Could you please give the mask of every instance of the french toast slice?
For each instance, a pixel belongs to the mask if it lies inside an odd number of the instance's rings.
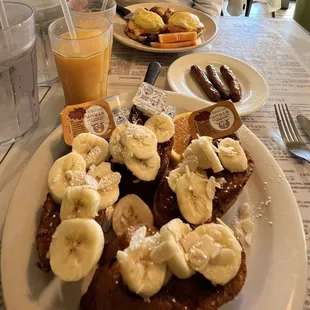
[[[244,151],[248,160],[248,167],[246,171],[237,173],[232,173],[226,169],[219,173],[214,174],[212,170],[207,170],[208,177],[213,175],[216,179],[222,177],[226,180],[221,189],[216,188],[215,196],[213,202],[212,222],[216,220],[216,218],[220,218],[227,212],[237,199],[252,173],[254,168],[254,162],[249,153],[250,152]],[[179,210],[176,195],[169,187],[167,178],[163,177],[159,185],[154,199],[153,208],[154,218],[157,225],[161,226],[167,223],[174,218],[180,218],[184,220]]]
[[[174,138],[172,137],[169,141],[162,143],[157,143],[157,151],[160,157],[161,163],[160,168],[156,177],[154,181],[147,182],[139,180],[127,169],[125,165],[121,165],[116,163],[113,164],[113,171],[121,173],[121,181],[119,185],[120,193],[120,198],[128,194],[135,194],[139,196],[147,205],[151,207],[153,203],[155,193],[159,183],[166,173],[169,165]],[[134,105],[131,110],[129,117],[129,121],[134,124],[143,125],[150,118],[142,112]]]
[[[121,309],[136,310],[169,310],[173,309],[204,310],[216,310],[222,305],[230,301],[235,298],[242,288],[245,282],[247,273],[246,266],[246,257],[244,252],[242,252],[242,259],[240,268],[236,276],[224,286],[215,286],[200,274],[196,274],[188,279],[179,279],[173,276],[166,286],[163,287],[156,295],[152,296],[150,302],[144,302],[141,297],[129,291],[127,287],[123,284],[119,265],[116,259],[116,254],[118,250],[123,250],[128,247],[132,233],[139,227],[131,227],[121,236],[105,248],[98,268],[86,293],[81,299],[80,306],[80,310],[117,310]],[[156,234],[156,228],[148,227],[148,235]]]
[[[52,196],[48,193],[45,201],[43,205],[43,213],[42,213],[36,237],[36,247],[38,255],[39,261],[37,265],[39,268],[46,272],[51,270],[50,264],[50,260],[48,256],[49,248],[51,243],[52,237],[61,221],[60,216],[60,205],[56,204],[52,199]],[[104,210],[100,210],[95,218],[96,221],[102,226],[104,218]]]

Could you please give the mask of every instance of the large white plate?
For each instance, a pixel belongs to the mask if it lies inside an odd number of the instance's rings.
[[[190,67],[195,64],[199,66],[204,70],[207,65],[212,64],[219,70],[219,67],[224,64],[228,65],[233,71],[240,83],[242,90],[242,100],[234,104],[240,116],[247,115],[254,112],[262,107],[266,102],[269,96],[269,89],[268,85],[260,73],[257,72],[254,68],[239,60],[225,55],[212,53],[195,53],[178,58],[170,67],[167,76],[169,85],[172,90],[200,98],[205,100],[207,104],[214,104],[214,102],[210,101],[199,85],[197,83],[190,75]]]
[[[302,309],[306,284],[306,249],[302,225],[297,205],[289,185],[283,173],[271,155],[261,142],[245,127],[238,131],[243,145],[253,156],[256,166],[255,170],[237,202],[224,217],[225,223],[230,223],[235,215],[238,206],[245,201],[255,206],[266,201],[271,197],[271,203],[263,213],[262,217],[255,220],[255,229],[253,239],[253,244],[247,257],[248,274],[246,284],[236,300],[227,304],[221,309],[232,310],[297,310]],[[37,257],[35,246],[35,238],[41,213],[41,208],[47,192],[47,174],[54,161],[68,151],[62,139],[62,131],[59,127],[45,141],[36,152],[23,173],[12,199],[5,224],[2,246],[2,254],[1,269],[5,300],[8,310],[37,310],[62,309],[77,310],[81,292],[81,283],[63,283],[51,274],[45,274],[36,267]],[[178,112],[203,108],[205,103],[192,97],[169,92],[168,103],[176,105]],[[121,95],[122,104],[130,106],[135,92]]]
[[[165,8],[173,8],[177,11],[189,12],[197,15],[205,27],[205,32],[199,37],[200,43],[196,46],[186,47],[182,48],[170,49],[153,48],[138,42],[128,37],[124,32],[125,27],[127,22],[124,19],[117,15],[115,22],[113,26],[113,30],[114,38],[123,44],[130,47],[140,50],[149,52],[160,53],[179,53],[189,51],[203,46],[207,44],[212,41],[215,37],[217,32],[217,26],[213,20],[209,16],[205,14],[200,11],[184,6],[172,3],[142,3],[138,4],[132,5],[125,7],[133,12],[139,7],[151,9],[154,6],[159,6]]]

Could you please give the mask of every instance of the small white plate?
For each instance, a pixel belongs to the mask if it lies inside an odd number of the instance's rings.
[[[234,206],[224,215],[223,220],[230,225],[241,203],[247,202],[254,207],[255,214],[264,216],[255,219],[255,225],[251,248],[247,250],[247,277],[245,285],[236,299],[222,307],[221,310],[299,310],[303,307],[307,275],[307,267],[306,248],[302,223],[294,196],[284,175],[277,163],[267,149],[251,131],[244,126],[238,130],[240,139],[244,148],[249,151],[255,162],[255,168],[253,173]],[[36,265],[38,258],[35,246],[35,240],[44,202],[48,191],[47,184],[48,172],[54,161],[68,152],[68,148],[63,141],[61,126],[44,141],[27,165],[21,177],[11,201],[5,224],[2,244],[1,273],[5,303],[8,310],[77,310],[85,282],[63,282],[51,273],[43,273]],[[176,107],[178,113],[200,109],[204,107],[204,102],[196,98],[168,91],[168,98],[167,103]],[[120,101],[122,106],[131,107],[135,92],[120,94]],[[271,200],[269,207],[264,207],[264,202]]]
[[[269,96],[269,88],[267,83],[260,73],[256,71],[253,67],[235,58],[220,54],[210,53],[197,53],[188,55],[182,57],[173,62],[168,71],[167,76],[169,85],[172,90],[200,98],[205,100],[208,105],[214,104],[214,102],[210,101],[199,85],[190,75],[190,67],[193,65],[199,65],[203,71],[206,66],[211,64],[214,65],[218,72],[221,65],[228,65],[232,70],[240,83],[242,90],[242,98],[240,102],[236,102],[235,106],[240,116],[244,116],[253,113],[262,107],[266,102]]]
[[[177,11],[180,11],[192,13],[198,16],[200,20],[204,25],[205,29],[204,33],[200,36],[198,45],[189,47],[170,49],[153,48],[138,42],[130,38],[125,34],[124,30],[127,23],[124,19],[117,15],[115,22],[113,25],[113,30],[114,38],[118,41],[127,46],[140,50],[149,52],[160,53],[179,53],[189,51],[203,46],[207,44],[212,41],[215,37],[217,32],[217,26],[215,22],[207,15],[197,10],[184,6],[172,3],[142,3],[138,4],[132,5],[125,7],[134,13],[137,8],[147,8],[149,9],[155,6],[166,8],[173,8]]]

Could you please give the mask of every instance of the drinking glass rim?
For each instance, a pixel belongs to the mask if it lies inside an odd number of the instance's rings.
[[[7,1],[3,3],[5,4],[4,5],[8,4],[19,5],[29,8],[31,12],[30,16],[21,22],[17,23],[16,23],[12,25],[8,28],[4,29],[2,28],[1,27],[0,32],[4,32],[12,29],[18,26],[22,26],[25,22],[26,23],[31,20],[34,16],[34,11],[32,7],[27,4],[19,2]]]
[[[52,26],[57,22],[66,18],[62,17],[61,17],[57,19],[50,24],[48,28],[48,32],[49,36],[59,39],[69,41],[80,41],[93,39],[97,37],[99,37],[110,30],[111,30],[112,26],[112,23],[106,18],[102,16],[97,16],[101,19],[102,19],[106,20],[109,24],[109,27],[103,32],[99,34],[95,35],[91,37],[78,39],[66,38],[64,38],[58,35],[53,34],[51,31]],[[94,27],[92,28],[87,28],[87,30],[98,30],[98,27]],[[84,28],[79,28],[82,29]]]
[[[79,11],[75,11],[71,9],[69,10],[73,12],[75,13],[73,14],[79,15],[86,14],[99,15],[101,12],[106,13],[110,13],[108,12],[115,10],[117,6],[117,2],[114,0],[114,6],[113,6],[110,8],[106,10],[102,11],[87,12]]]

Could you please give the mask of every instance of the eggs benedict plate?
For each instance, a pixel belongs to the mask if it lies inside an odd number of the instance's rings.
[[[200,11],[181,5],[169,3],[143,3],[125,7],[134,13],[133,17],[127,22],[118,15],[114,24],[114,38],[125,45],[144,51],[165,53],[184,52],[206,45],[213,40],[217,32],[217,27],[212,18]]]

